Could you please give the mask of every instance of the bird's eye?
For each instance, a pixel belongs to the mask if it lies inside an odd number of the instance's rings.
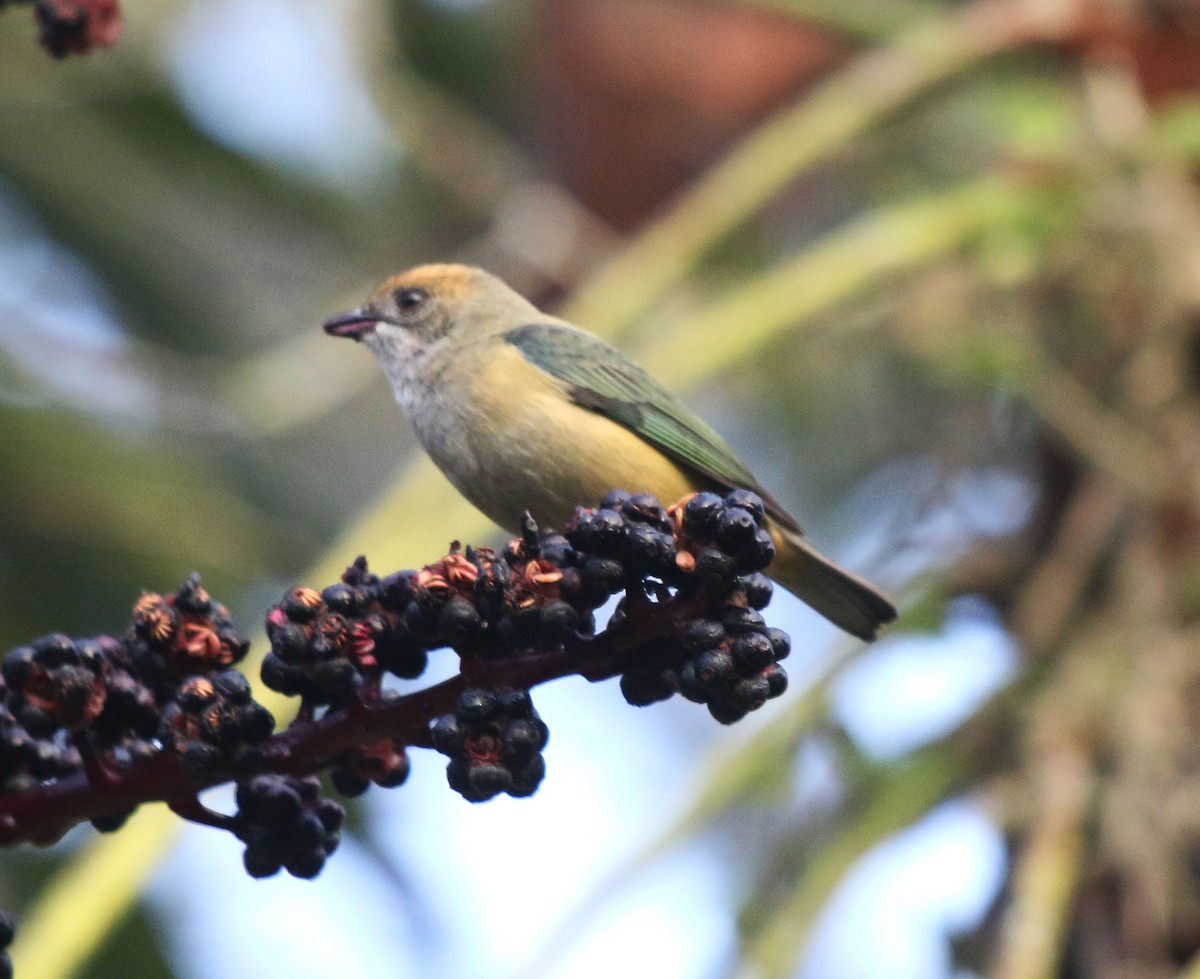
[[[408,287],[397,290],[395,294],[395,300],[399,309],[403,311],[412,311],[428,300],[428,294],[426,290],[415,287]]]

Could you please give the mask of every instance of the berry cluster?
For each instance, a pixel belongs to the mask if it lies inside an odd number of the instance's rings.
[[[733,723],[785,691],[788,677],[778,662],[790,653],[790,639],[781,629],[767,628],[759,611],[771,597],[772,585],[762,574],[756,573],[740,578],[726,605],[719,610],[719,617],[696,619],[681,639],[687,658],[677,672],[678,688],[684,697],[694,702],[706,704],[712,716],[723,724]]]
[[[775,556],[774,545],[766,528],[763,502],[750,491],[737,489],[722,497],[713,493],[696,493],[665,511],[652,496],[612,492],[597,510],[579,510],[565,538],[581,551],[593,551],[584,568],[604,563],[613,567],[604,572],[633,582],[651,575],[686,596],[702,591],[721,599],[712,603],[715,614],[682,623],[672,639],[657,642],[655,651],[623,672],[620,688],[628,703],[639,707],[682,693],[687,699],[707,705],[715,720],[731,724],[786,690],[787,676],[778,662],[790,653],[790,640],[781,630],[767,628],[760,612],[770,600],[774,588],[762,572]],[[616,617],[618,624],[628,612],[621,608]]]
[[[331,768],[331,782],[340,795],[350,798],[362,795],[373,783],[387,789],[397,787],[406,781],[410,771],[410,761],[404,744],[396,739],[384,738],[377,741],[357,747],[345,753]]]
[[[427,664],[427,648],[413,638],[404,616],[412,592],[410,572],[402,572],[382,579],[368,571],[365,559],[360,557],[342,576],[342,580],[320,591],[305,587],[294,588],[267,615],[267,633],[272,648],[263,661],[262,678],[267,687],[289,696],[300,696],[305,714],[310,714],[318,707],[339,707],[358,698],[375,699],[383,672],[409,679],[422,675]]]
[[[231,669],[208,676],[193,676],[181,684],[174,699],[163,709],[159,726],[159,740],[165,749],[178,751],[182,756],[183,766],[195,780],[202,781],[226,771],[242,773],[256,771],[261,761],[259,746],[273,731],[274,719],[266,708],[252,700],[249,681],[241,672]]]
[[[410,746],[432,747],[448,757],[448,784],[469,801],[533,794],[544,778],[548,729],[532,706],[530,687],[572,673],[596,680],[618,677],[627,702],[640,706],[680,693],[730,724],[785,690],[788,637],[762,620],[773,589],[763,573],[775,554],[761,500],[741,489],[726,495],[698,493],[665,508],[652,496],[613,491],[596,508],[579,508],[563,532],[541,532],[528,516],[519,537],[500,549],[452,546],[443,558],[423,568],[379,577],[361,557],[332,586],[291,589],[266,617],[271,648],[261,665],[264,684],[301,702],[294,722],[277,735],[270,712],[252,699],[249,681],[234,667],[248,652],[223,606],[211,599],[194,575],[174,595],[145,594],[135,603],[126,635],[75,640],[55,633],[13,650],[0,662],[0,840],[51,842],[75,821],[90,819],[99,829],[115,830],[141,801],[164,800],[183,817],[230,831],[245,843],[244,866],[256,878],[280,871],[311,878],[337,846],[344,813],[339,804],[320,797],[318,773],[328,770],[333,787],[346,798],[407,780]],[[451,649],[460,661],[458,676],[404,695],[385,688],[386,678],[417,679],[438,649]],[[221,780],[237,780],[237,811],[232,817],[208,810],[195,795]],[[604,632],[596,633],[595,611],[613,596],[622,596]],[[27,793],[42,799],[45,830],[18,797]]]
[[[114,44],[122,32],[122,20],[118,0],[35,0],[35,14],[39,27],[39,41],[50,54],[58,58],[71,54],[85,54],[97,47],[108,47]]]
[[[622,671],[622,690],[629,703],[645,705],[678,693],[707,705],[714,718],[729,724],[785,690],[787,676],[777,662],[790,651],[786,636],[765,626],[759,612],[771,598],[771,584],[761,573],[774,558],[775,548],[765,524],[765,507],[756,495],[740,488],[724,496],[700,492],[667,509],[654,496],[613,491],[595,508],[580,508],[564,532],[542,534],[528,517],[521,536],[501,551],[453,547],[444,558],[417,571],[377,577],[361,557],[336,583],[322,590],[296,587],[268,614],[267,629],[272,648],[263,665],[263,682],[283,694],[300,696],[307,717],[323,707],[338,708],[356,700],[377,701],[384,673],[412,680],[424,673],[431,651],[448,646],[465,662],[496,661],[578,644],[595,633],[594,611],[611,596],[624,592],[628,597],[613,622],[619,625],[629,612],[624,605],[639,596],[706,595],[715,613],[702,621],[678,624],[672,636],[660,636]],[[343,784],[360,788],[377,779],[354,769],[354,759],[343,767]],[[390,744],[386,751],[404,753]]]
[[[614,491],[605,498],[598,509],[579,509],[564,534],[572,546],[588,556],[582,567],[586,575],[626,586],[651,576],[670,586],[692,591],[700,587],[718,589],[731,587],[737,575],[764,570],[775,556],[774,544],[763,525],[765,518],[764,504],[754,493],[738,489],[723,498],[713,493],[697,493],[666,510],[653,495]]]
[[[558,648],[566,639],[594,632],[593,610],[624,585],[624,575],[599,587],[566,565],[572,547],[559,535],[538,536],[536,525],[528,520],[525,534],[499,553],[488,547],[461,549],[457,544],[440,560],[415,572],[400,572],[382,579],[369,572],[362,557],[343,574],[341,581],[320,591],[302,587],[294,589],[268,613],[267,630],[272,649],[263,663],[263,683],[283,694],[300,696],[306,710],[341,706],[354,698],[376,699],[385,673],[409,680],[424,673],[430,651],[448,646],[466,660],[499,660],[518,652]]]
[[[534,709],[527,690],[520,689],[492,690],[469,688],[461,694],[454,713],[444,714],[430,725],[434,748],[451,759],[446,769],[450,787],[472,802],[485,801],[502,792],[520,798],[532,795],[544,777],[545,767],[542,751],[548,739],[548,729]]]
[[[173,597],[145,592],[133,607],[131,632],[123,643],[128,646],[131,663],[141,677],[159,695],[175,689],[181,677],[198,674],[207,674],[240,661],[249,649],[249,642],[239,637],[226,608],[212,599],[200,585],[198,575],[192,575]]]
[[[108,47],[115,43],[122,31],[122,21],[118,0],[12,0],[12,2],[32,2],[39,29],[39,41],[52,56],[60,58],[70,54],[89,53],[94,47]],[[9,0],[0,0],[1,11]]]
[[[38,639],[33,645],[12,649],[0,665],[4,699],[0,711],[0,793],[22,792],[42,782],[57,778],[83,767],[80,753],[72,742],[69,734],[97,718],[105,706],[106,690],[101,677],[99,643],[83,641],[77,644],[66,636],[55,634]]]
[[[133,607],[130,630],[120,639],[106,635],[81,640],[54,633],[8,652],[0,666],[0,794],[20,792],[87,770],[89,778],[115,779],[135,765],[167,751],[178,752],[198,780],[236,769],[235,760],[247,763],[243,750],[268,738],[275,724],[268,711],[250,700],[248,683],[242,674],[225,668],[244,657],[249,644],[237,636],[226,609],[210,598],[194,575],[174,595],[144,594]],[[130,813],[126,810],[92,819],[98,829],[116,829]]]
[[[238,811],[233,820],[234,833],[246,844],[243,860],[247,872],[254,878],[270,877],[283,868],[295,877],[312,878],[319,874],[327,858],[338,846],[345,812],[338,803],[320,796],[320,781],[315,777],[298,778],[280,775],[261,775],[238,783],[236,794]]]

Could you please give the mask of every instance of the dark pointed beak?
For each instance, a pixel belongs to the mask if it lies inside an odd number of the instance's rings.
[[[360,309],[356,309],[333,316],[324,323],[324,331],[331,336],[347,337],[359,341],[367,334],[373,332],[378,321],[376,317]]]

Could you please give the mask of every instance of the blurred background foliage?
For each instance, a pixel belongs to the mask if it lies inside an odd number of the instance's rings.
[[[425,260],[473,261],[624,346],[716,423],[820,543],[898,592],[906,610],[898,632],[865,653],[783,605],[796,645],[792,691],[746,731],[714,731],[683,704],[638,714],[616,705],[605,723],[638,732],[611,752],[661,752],[687,785],[665,809],[653,780],[597,793],[624,815],[613,860],[555,891],[546,927],[525,926],[505,955],[422,891],[411,855],[434,844],[414,833],[397,850],[386,830],[446,793],[435,764],[356,815],[358,867],[291,890],[255,881],[248,901],[297,907],[335,889],[343,906],[412,936],[400,951],[357,937],[353,960],[392,974],[585,975],[582,934],[625,936],[603,925],[637,880],[652,879],[680,853],[703,853],[717,882],[706,905],[680,904],[679,956],[626,949],[633,974],[716,976],[992,975],[1007,978],[1200,976],[1200,401],[1200,5],[1191,0],[455,0],[198,0],[183,5],[124,0],[125,32],[115,49],[55,63],[44,55],[25,7],[0,11],[0,639],[6,648],[45,632],[119,631],[140,589],[170,589],[196,569],[249,633],[285,586],[326,581],[361,551],[381,570],[433,561],[451,539],[493,535],[422,461],[370,357],[323,337],[318,324],[392,271]],[[0,904],[26,914],[15,957],[19,975],[246,975],[211,946],[255,947],[273,962],[256,902],[238,928],[202,923],[242,885],[234,841],[218,840],[207,885],[166,872],[175,827],[146,811],[126,831],[98,843],[81,831],[48,852],[3,853]],[[996,871],[935,923],[911,924],[902,904],[946,872],[949,805],[983,824],[956,862]],[[350,941],[326,920],[298,938],[311,972]],[[517,833],[521,816],[496,803],[441,832]],[[943,861],[882,869],[879,855],[917,831]],[[563,770],[588,764],[558,749],[536,811]],[[899,937],[890,915],[933,938]],[[980,657],[979,635],[1010,657]]]

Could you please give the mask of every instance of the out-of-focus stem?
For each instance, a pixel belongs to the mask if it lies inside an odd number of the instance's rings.
[[[1010,224],[1036,208],[1043,199],[1043,189],[992,174],[911,201],[873,209],[727,293],[699,313],[655,331],[648,347],[639,352],[639,360],[652,373],[678,388],[694,384],[803,322],[812,320],[846,301],[875,289],[892,276],[954,252],[994,227]],[[687,357],[677,354],[686,345]]]
[[[685,193],[676,204],[584,283],[562,314],[600,333],[613,334],[639,317],[695,266],[706,250],[719,241],[808,168],[829,157],[886,116],[947,79],[991,57],[1031,41],[1048,41],[1062,36],[1073,21],[1074,4],[1049,0],[980,0],[931,23],[923,24],[860,56],[791,106],[773,115]]]
[[[951,792],[962,771],[955,749],[946,742],[926,749],[884,777],[866,808],[825,846],[760,931],[738,957],[742,965],[736,979],[763,979],[795,975],[798,962],[817,916],[850,867],[874,845],[918,819]]]
[[[995,979],[1051,979],[1056,976],[1083,855],[1083,824],[1093,783],[1090,761],[1079,747],[1066,742],[1046,746],[1043,761],[1043,803],[1023,853],[1019,856],[1012,880],[1012,901],[1005,918],[997,965],[993,973]]]

